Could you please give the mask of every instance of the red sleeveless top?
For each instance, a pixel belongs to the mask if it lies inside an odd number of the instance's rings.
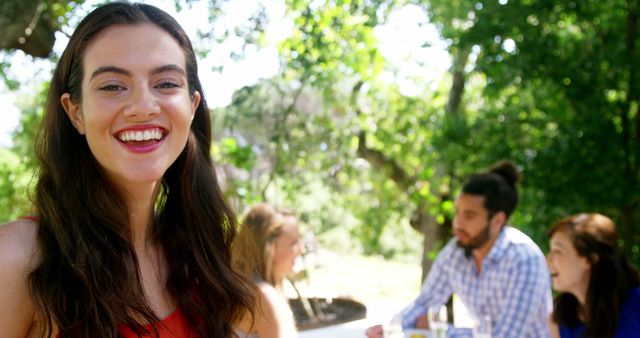
[[[178,309],[177,309],[164,319],[154,324],[145,325],[145,329],[149,330],[151,334],[140,336],[136,335],[136,333],[128,327],[120,325],[118,329],[123,338],[153,338],[155,337],[152,330],[152,325],[156,326],[158,333],[158,338],[197,338],[197,337],[194,331],[190,326],[183,313]],[[59,333],[56,338],[61,338]]]
[[[167,317],[156,324],[155,325],[158,331],[158,338],[196,338],[196,335],[186,319],[180,309],[177,309]],[[123,325],[119,325],[119,331],[123,338],[137,338],[136,333],[129,328]],[[140,337],[141,338],[148,338],[155,337],[152,332],[151,334]],[[145,328],[151,331],[152,325],[150,324],[145,326]]]
[[[153,333],[153,326],[157,327],[158,334],[158,338],[197,338],[196,334],[180,309],[178,308],[167,317],[154,324],[149,324],[145,326],[145,329],[149,330],[150,334],[142,336],[138,336],[135,332],[125,325],[119,325],[118,330],[123,338],[152,338],[156,337]],[[27,216],[21,217],[21,219],[30,220],[37,223],[39,220],[38,216]],[[56,337],[61,338],[59,333]]]

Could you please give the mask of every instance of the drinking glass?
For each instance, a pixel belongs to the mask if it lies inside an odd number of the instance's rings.
[[[483,315],[476,318],[474,327],[473,328],[473,338],[492,338],[492,328],[491,319],[488,315]]]
[[[446,338],[446,334],[448,326],[447,309],[443,304],[439,306],[429,307],[427,313],[427,317],[429,325],[430,330],[432,333],[432,337],[437,338]]]

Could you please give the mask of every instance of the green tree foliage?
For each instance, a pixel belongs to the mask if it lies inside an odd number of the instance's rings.
[[[25,192],[27,190],[31,176],[29,169],[20,159],[20,157],[10,150],[1,148],[0,149],[0,222],[5,222],[23,216],[27,215],[30,208],[30,203],[26,197]]]
[[[36,164],[35,155],[33,149],[33,140],[42,115],[41,100],[44,96],[48,85],[44,84],[40,92],[29,99],[25,99],[19,104],[22,112],[20,126],[13,134],[13,146],[8,149],[0,148],[0,222],[4,222],[27,215],[32,211],[29,194],[32,184],[33,175]]]
[[[260,176],[263,186],[257,189],[266,199],[265,188],[274,182],[286,181],[288,185],[275,189],[292,201],[314,185],[312,181],[320,179],[332,193],[330,208],[336,208],[337,204],[346,209],[359,220],[360,227],[349,227],[351,233],[366,253],[383,253],[388,256],[416,247],[416,236],[411,234],[408,222],[420,193],[428,195],[418,177],[429,172],[417,156],[429,152],[413,141],[425,141],[425,131],[421,124],[427,121],[427,114],[433,112],[425,101],[401,95],[394,86],[381,85],[376,78],[382,69],[384,61],[378,50],[373,30],[393,3],[379,3],[369,7],[360,2],[341,1],[329,2],[290,2],[288,8],[295,27],[290,37],[280,45],[280,54],[284,68],[280,81],[288,85],[279,85],[271,80],[238,92],[231,107],[224,114],[228,125],[240,129],[238,139],[252,145],[256,153],[271,156],[257,163],[269,163],[268,174]],[[414,242],[407,246],[405,241],[383,244],[386,233],[403,233]],[[332,231],[332,224],[341,225],[316,212],[313,219],[324,221],[315,229]],[[406,168],[391,157],[397,154],[409,155],[412,167]],[[246,125],[251,124],[271,133],[261,137],[268,141],[265,145],[254,139],[264,133],[250,130]],[[382,155],[382,160],[372,164],[358,158],[363,151],[375,157]],[[387,157],[376,150],[392,144],[393,154]],[[244,126],[238,121],[239,116],[250,122]],[[398,126],[394,126],[394,119],[403,122]],[[415,130],[417,135],[404,135]]]
[[[322,238],[340,248],[388,256],[414,254],[422,246],[426,258],[432,258],[446,237],[453,210],[452,198],[467,175],[505,157],[519,164],[524,174],[521,206],[511,221],[544,246],[546,227],[559,217],[581,211],[598,211],[614,217],[619,224],[621,244],[640,263],[640,189],[640,120],[638,116],[638,5],[634,1],[428,0],[411,2],[423,8],[446,41],[453,62],[450,73],[416,95],[406,95],[395,81],[381,75],[394,67],[381,54],[374,30],[393,12],[410,2],[386,0],[367,1],[345,0],[304,1],[286,0],[287,18],[292,24],[291,34],[279,45],[281,73],[235,92],[231,106],[214,111],[214,129],[219,138],[211,156],[223,166],[227,191],[239,210],[262,199],[293,207]],[[22,130],[16,135],[14,148],[5,151],[0,158],[0,215],[7,219],[26,212],[15,207],[24,204],[15,192],[24,190],[28,170],[33,164],[29,145],[38,115],[38,104],[25,105]],[[252,45],[263,42],[268,17],[260,7],[248,23],[232,32]],[[201,38],[222,41],[231,35],[231,30],[214,34],[203,29]],[[211,3],[211,20],[218,20],[224,13],[219,0]],[[409,225],[426,235],[423,244]]]
[[[388,184],[388,174],[372,171],[368,163],[357,159],[358,138],[353,131],[361,128],[356,112],[346,112],[338,104],[325,102],[321,92],[310,86],[301,87],[299,81],[292,85],[282,79],[269,79],[236,92],[232,105],[217,114],[224,122],[225,137],[220,145],[229,149],[244,149],[240,152],[220,151],[233,156],[220,156],[219,161],[233,165],[234,169],[226,171],[231,175],[229,191],[237,198],[240,205],[246,205],[258,200],[269,200],[295,207],[309,225],[329,243],[354,251],[381,254],[388,256],[414,254],[420,243],[411,238],[411,229],[399,225],[407,223],[406,215],[411,213],[406,200],[394,184]],[[255,161],[253,166],[244,166],[247,150]],[[342,95],[342,100],[349,101],[348,93],[335,91],[333,95]],[[383,229],[390,222],[395,222],[397,226]],[[394,243],[390,238],[398,239]]]
[[[463,140],[469,148],[469,154],[484,154],[484,158],[471,157],[471,165],[481,165],[501,157],[512,158],[523,166],[526,181],[523,202],[518,218],[542,244],[544,230],[551,222],[564,215],[584,211],[597,211],[611,216],[618,221],[621,242],[636,261],[640,261],[639,249],[640,237],[637,226],[640,221],[640,192],[638,185],[640,174],[640,120],[638,116],[638,16],[640,9],[636,1],[453,1],[432,1],[426,3],[432,20],[438,24],[444,37],[450,41],[451,50],[474,49],[476,57],[474,71],[483,81],[481,97],[484,101],[476,116],[468,113],[466,125],[469,131]],[[473,105],[469,97],[468,106]]]
[[[379,76],[386,64],[378,49],[378,43],[373,31],[399,3],[385,1],[370,3],[355,1],[330,1],[310,2],[290,1],[287,6],[295,28],[290,37],[281,44],[280,53],[284,67],[283,79],[297,84],[302,91],[307,86],[320,95],[320,103],[316,104],[325,134],[318,134],[322,148],[311,149],[305,153],[308,157],[327,156],[323,153],[332,153],[334,161],[311,161],[326,164],[306,171],[322,176],[326,173],[334,173],[338,167],[337,180],[324,180],[337,195],[352,194],[349,198],[341,198],[344,204],[363,224],[353,233],[367,252],[386,252],[389,256],[395,251],[383,245],[384,232],[389,230],[410,233],[409,218],[417,212],[429,213],[445,218],[439,203],[440,196],[434,196],[433,189],[439,191],[441,180],[431,182],[438,155],[429,145],[434,137],[436,124],[430,122],[438,119],[438,110],[443,108],[434,103],[444,100],[432,93],[419,98],[402,95],[397,86],[380,81]],[[315,136],[307,127],[302,142],[313,141]],[[343,190],[343,185],[355,185],[367,188],[354,191]],[[295,178],[297,173],[285,172],[287,181]],[[419,222],[415,229],[425,231]],[[280,114],[290,114],[290,110],[282,110]],[[436,248],[432,244],[426,251]]]
[[[379,250],[381,233],[394,211],[411,214],[411,208],[426,203],[430,214],[445,225],[452,209],[450,197],[468,173],[487,167],[497,159],[510,158],[522,167],[525,178],[521,208],[512,221],[544,246],[546,226],[561,216],[582,211],[598,211],[612,216],[618,221],[623,245],[638,260],[638,234],[634,226],[638,221],[638,145],[636,32],[637,10],[636,3],[580,1],[558,3],[550,1],[429,1],[425,7],[449,44],[449,50],[460,65],[453,73],[451,90],[425,94],[417,99],[393,94],[393,86],[383,86],[376,77],[386,64],[377,52],[376,39],[370,39],[371,29],[384,18],[384,11],[395,4],[378,4],[377,11],[364,11],[358,2],[336,1],[306,3],[293,1],[289,5],[297,29],[282,46],[285,80],[310,86],[323,97],[323,111],[342,112],[348,121],[340,126],[348,129],[347,134],[325,140],[352,146],[339,155],[367,158],[372,176],[345,176],[354,181],[373,185],[372,194],[384,202],[389,213],[381,216],[373,203],[357,216],[368,222],[357,235],[369,247]],[[452,110],[446,100],[454,97],[456,70],[461,73],[459,86],[464,89],[460,108]],[[366,90],[358,91],[358,100],[347,95],[358,83],[363,83]],[[362,143],[376,155],[368,157],[358,149]],[[334,115],[326,119],[329,130],[337,119]],[[388,207],[396,201],[402,201],[404,208]],[[292,178],[295,172],[280,172]],[[285,159],[281,163],[294,163]]]

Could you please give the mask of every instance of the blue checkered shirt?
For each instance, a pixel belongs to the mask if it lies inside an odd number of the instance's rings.
[[[482,262],[482,270],[478,275],[473,257],[466,257],[463,249],[457,246],[456,239],[450,240],[437,257],[423,285],[420,295],[402,313],[402,325],[406,328],[415,327],[418,317],[425,314],[429,307],[444,304],[454,292],[468,309],[472,316],[478,317],[488,315],[492,321],[492,338],[549,338],[548,319],[552,309],[552,303],[549,274],[544,255],[535,243],[522,232],[506,225],[501,231],[492,248]],[[471,337],[471,330],[450,328],[447,337]]]

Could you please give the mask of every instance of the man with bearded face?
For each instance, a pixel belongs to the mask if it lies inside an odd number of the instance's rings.
[[[525,234],[506,224],[518,201],[516,183],[521,179],[513,163],[502,161],[493,165],[489,171],[473,174],[463,186],[460,194],[455,202],[455,215],[453,223],[454,236],[440,252],[423,284],[422,291],[412,304],[402,311],[402,324],[404,328],[428,328],[426,314],[429,307],[445,304],[452,294],[456,293],[475,318],[490,317],[493,338],[550,338],[548,319],[552,309],[549,275],[544,256],[538,246]],[[472,337],[471,329],[449,328],[447,337]],[[367,329],[367,337],[383,337],[380,325]]]

